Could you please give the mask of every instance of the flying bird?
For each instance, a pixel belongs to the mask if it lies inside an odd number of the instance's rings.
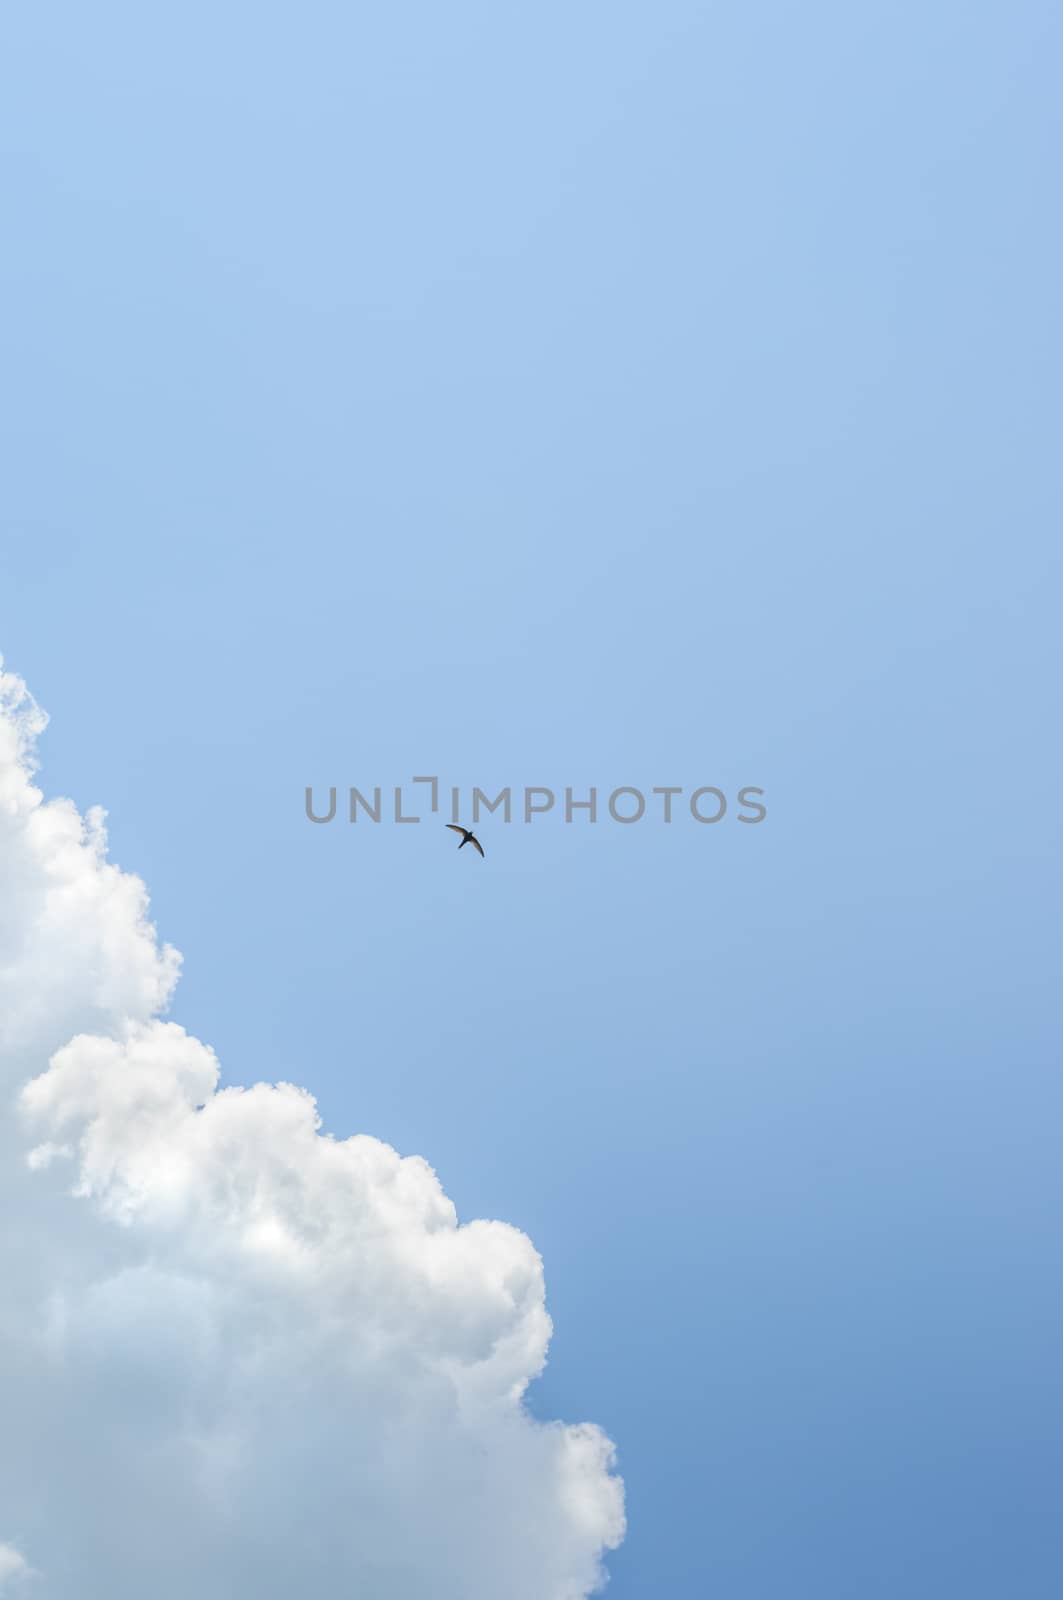
[[[463,835],[459,850],[467,844],[471,843],[483,859],[485,853],[480,843],[471,831],[459,825],[453,824],[446,824],[445,826],[452,831],[460,832]]]

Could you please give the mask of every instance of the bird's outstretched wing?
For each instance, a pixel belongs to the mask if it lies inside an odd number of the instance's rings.
[[[463,834],[467,831],[459,825],[451,824],[446,824],[445,826],[452,831],[456,831]]]
[[[482,858],[485,858],[483,849],[478,839],[474,836],[470,836],[469,842],[471,842]]]

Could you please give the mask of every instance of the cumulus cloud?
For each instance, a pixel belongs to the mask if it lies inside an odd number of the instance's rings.
[[[0,1542],[0,1589],[12,1593],[16,1580],[29,1576],[30,1570],[25,1560],[13,1546]]]
[[[291,1083],[220,1089],[213,1051],[165,1016],[179,972],[179,956],[155,937],[143,884],[107,861],[104,816],[43,795],[34,782],[36,741],[46,721],[17,677],[0,674],[0,1204],[18,1223],[0,1244],[0,1525],[17,1531],[19,1550],[0,1544],[0,1587],[32,1566],[37,1600],[203,1597],[358,1594],[368,1600],[582,1600],[603,1581],[602,1555],[623,1537],[623,1497],[612,1445],[596,1426],[537,1423],[521,1401],[544,1362],[550,1333],[540,1259],[527,1236],[501,1222],[460,1222],[430,1165],[365,1135],[337,1141],[322,1130],[312,1095]]]

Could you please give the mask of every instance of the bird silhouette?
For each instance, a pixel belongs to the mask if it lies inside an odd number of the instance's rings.
[[[460,832],[463,835],[461,843],[458,847],[459,850],[469,843],[471,843],[483,859],[484,852],[480,843],[471,831],[459,825],[453,824],[446,824],[445,826],[452,831]]]

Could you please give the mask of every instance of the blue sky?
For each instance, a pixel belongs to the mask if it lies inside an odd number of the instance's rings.
[[[44,746],[46,788],[107,807],[114,858],[146,879],[160,930],[186,957],[173,1015],[218,1050],[228,1082],[289,1078],[312,1089],[333,1132],[365,1131],[431,1160],[463,1217],[496,1216],[527,1230],[544,1256],[555,1335],[535,1414],[598,1421],[618,1443],[631,1531],[610,1564],[611,1596],[1040,1599],[1060,1592],[1058,919],[1060,382],[1059,13],[1049,5],[498,6],[141,8],[105,3],[8,17],[0,98],[5,196],[0,646],[54,719]],[[436,827],[308,825],[304,786],[395,784],[417,772],[462,785],[764,787],[764,825],[483,823],[484,863]]]

